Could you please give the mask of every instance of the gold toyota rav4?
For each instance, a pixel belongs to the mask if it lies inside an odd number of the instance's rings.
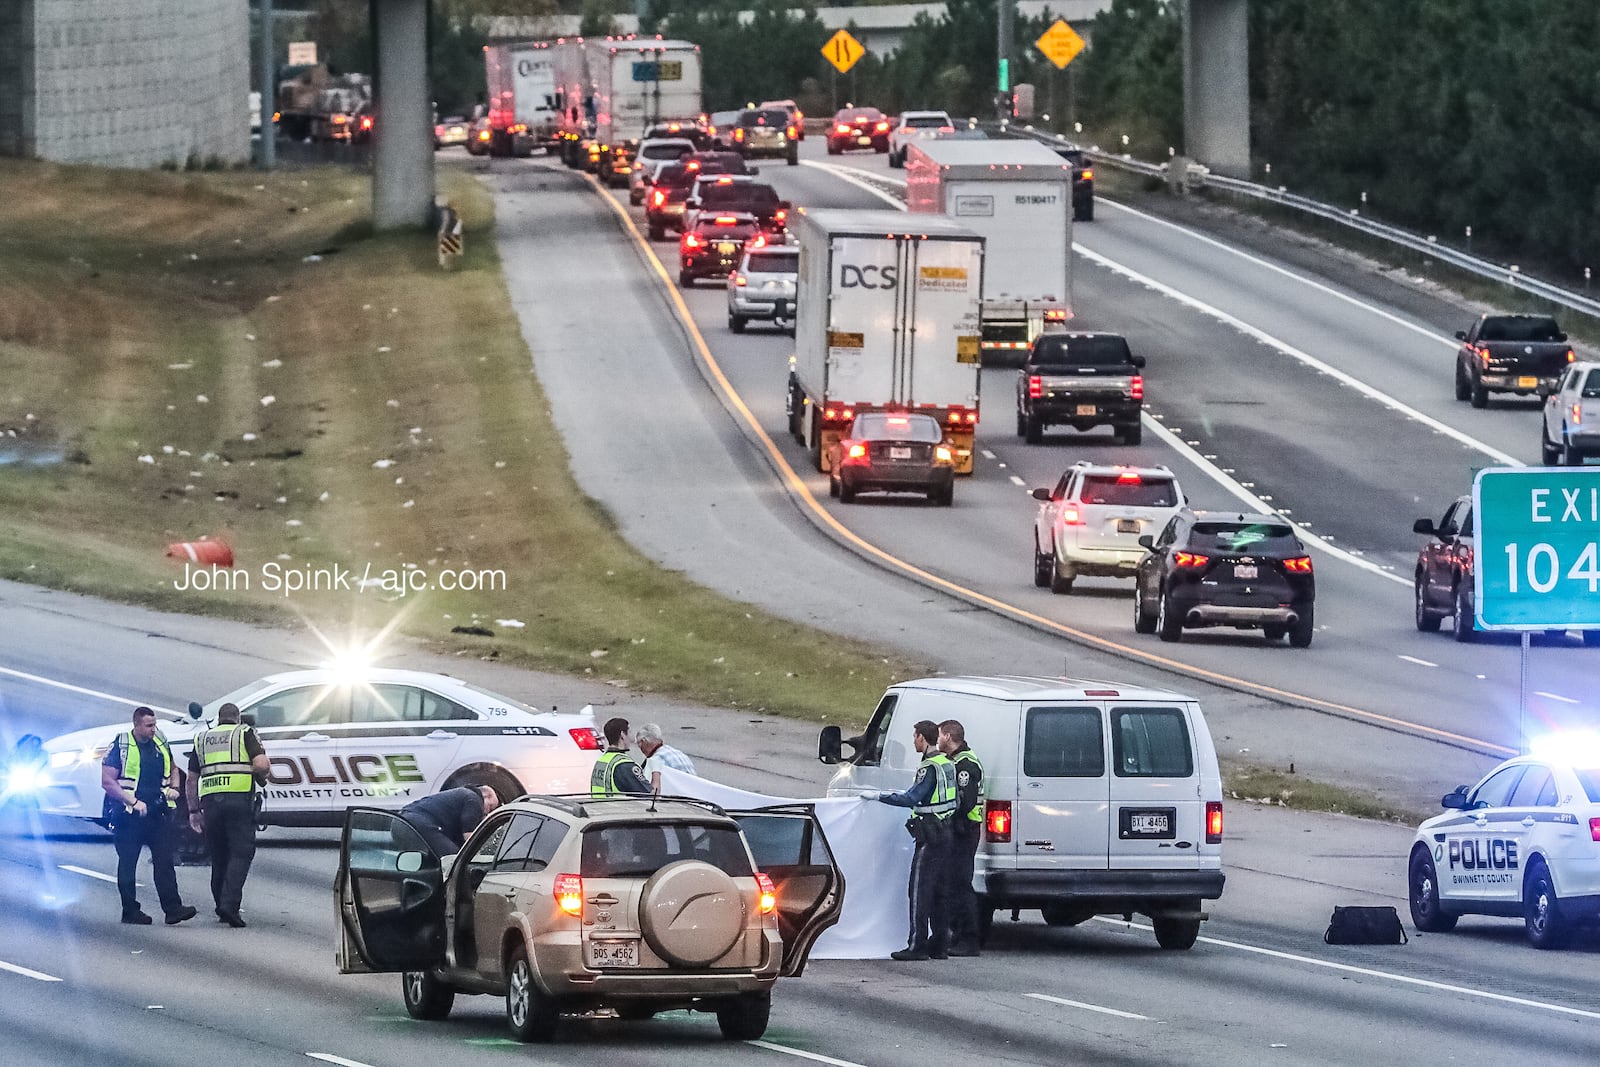
[[[606,1012],[637,1021],[674,1008],[715,1013],[723,1036],[737,1041],[759,1038],[767,1028],[773,983],[800,974],[816,937],[839,920],[845,886],[811,806],[796,805],[735,812],[685,798],[616,797],[604,799],[526,796],[491,813],[453,859],[438,857],[418,833],[394,812],[356,807],[347,814],[335,887],[340,973],[401,972],[405,1008],[418,1019],[443,1019],[460,993],[504,996],[508,1028],[519,1041],[550,1041],[563,1014]]]

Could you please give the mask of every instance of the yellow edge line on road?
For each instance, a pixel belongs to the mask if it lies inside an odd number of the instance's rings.
[[[1516,756],[1515,750],[1477,738],[1282,689],[1178,661],[1064,625],[919,568],[862,538],[838,521],[821,504],[753,414],[724,373],[697,326],[683,296],[647,239],[643,236],[626,208],[592,175],[582,175],[620,219],[661,281],[700,357],[724,395],[762,445],[784,481],[809,512],[839,538],[891,568],[1002,615],[1069,638],[1080,643],[1178,673],[1268,697],[1322,709],[1461,746]]]

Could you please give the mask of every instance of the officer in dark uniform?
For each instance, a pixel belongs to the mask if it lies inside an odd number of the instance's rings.
[[[220,706],[216,724],[195,736],[189,759],[188,793],[191,828],[204,834],[211,857],[211,887],[217,920],[237,929],[248,925],[240,914],[243,888],[255,855],[257,826],[255,805],[257,786],[265,781],[271,765],[254,727],[241,722],[239,707],[231,702]]]
[[[398,814],[418,831],[440,857],[459,852],[466,839],[488,814],[500,805],[498,794],[489,785],[456,787],[423,797],[403,807]]]
[[[864,792],[862,797],[913,810],[906,826],[916,842],[908,885],[910,928],[907,947],[890,954],[897,961],[943,959],[947,956],[949,920],[946,904],[947,869],[952,841],[951,825],[957,804],[955,765],[938,749],[939,728],[932,722],[924,719],[914,725],[913,745],[921,757],[912,786],[901,793]]]
[[[651,788],[641,769],[628,754],[631,742],[629,721],[617,716],[605,722],[602,731],[608,745],[597,759],[591,774],[590,796],[599,798],[628,794],[651,794]]]
[[[178,773],[169,744],[157,728],[155,711],[142,705],[133,711],[131,729],[120,734],[107,750],[102,762],[102,786],[106,796],[103,814],[112,827],[118,860],[117,880],[122,906],[121,922],[146,926],[154,920],[140,908],[136,892],[136,871],[141,850],[149,848],[155,884],[167,925],[174,925],[196,916],[196,908],[184,905],[177,885],[172,852],[171,817],[178,794]]]
[[[947,884],[951,956],[979,956],[980,940],[978,903],[973,884],[976,852],[981,842],[984,825],[985,799],[983,767],[979,759],[966,743],[963,724],[956,720],[947,720],[939,724],[939,748],[951,761],[956,771],[957,803],[952,820],[952,842]]]

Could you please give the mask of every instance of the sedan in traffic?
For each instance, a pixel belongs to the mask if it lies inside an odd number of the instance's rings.
[[[880,153],[888,153],[891,121],[877,108],[864,107],[860,108],[847,108],[838,112],[829,127],[826,141],[828,154],[835,155],[845,151],[870,150]]]
[[[856,415],[847,433],[830,449],[830,494],[844,503],[852,503],[860,492],[921,493],[932,503],[945,507],[953,504],[954,451],[944,443],[941,424],[930,415],[913,413],[867,412]]]

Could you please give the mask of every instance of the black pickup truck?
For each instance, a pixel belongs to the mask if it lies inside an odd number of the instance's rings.
[[[1462,344],[1458,351],[1455,370],[1455,398],[1478,408],[1486,407],[1490,393],[1513,393],[1520,396],[1547,395],[1575,356],[1566,335],[1551,316],[1517,315],[1484,315],[1468,330],[1455,333]]]
[[[1017,434],[1031,444],[1040,443],[1044,429],[1052,425],[1069,425],[1080,431],[1109,424],[1124,445],[1139,445],[1142,438],[1143,375],[1144,357],[1132,354],[1124,337],[1105,333],[1051,333],[1040,336],[1033,344],[1017,380]]]

